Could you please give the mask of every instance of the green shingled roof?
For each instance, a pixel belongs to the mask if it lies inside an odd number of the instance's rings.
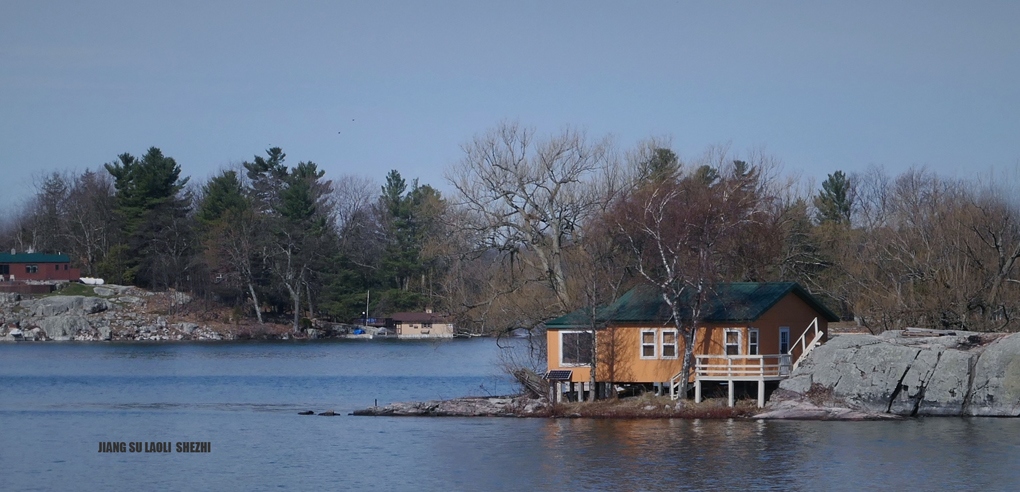
[[[713,323],[753,321],[758,319],[789,293],[794,293],[829,321],[838,321],[838,317],[796,283],[788,282],[755,283],[742,282],[717,284],[710,292],[702,310],[701,321]],[[665,323],[671,320],[671,310],[663,300],[658,288],[647,285],[640,285],[627,292],[611,304],[598,310],[596,316],[599,323],[613,322],[620,323],[656,322]],[[589,317],[582,309],[544,323],[548,329],[589,326]],[[683,309],[680,317],[691,318],[690,309]],[[681,305],[686,305],[690,301],[682,300]]]
[[[71,260],[68,255],[60,254],[30,253],[0,253],[0,263],[67,263]]]

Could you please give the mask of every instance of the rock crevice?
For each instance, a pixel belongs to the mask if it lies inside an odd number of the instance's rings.
[[[1020,334],[997,334],[943,331],[928,331],[924,337],[910,332],[888,332],[878,336],[857,334],[837,336],[811,353],[789,379],[781,382],[762,417],[782,418],[791,414],[809,414],[826,405],[830,410],[840,409],[855,416],[926,416],[949,415],[984,416],[1017,416],[1020,412]],[[824,404],[820,406],[817,394],[827,395]],[[829,410],[828,416],[841,413]]]

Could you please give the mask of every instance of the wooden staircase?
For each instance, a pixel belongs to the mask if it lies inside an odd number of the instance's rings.
[[[791,352],[794,347],[800,346],[801,350],[800,354],[796,360],[791,364],[794,371],[804,359],[807,354],[820,344],[824,334],[818,327],[818,320],[816,317],[797,341],[791,348]],[[810,336],[811,342],[807,341]]]
[[[815,318],[799,338],[789,349],[790,354],[774,356],[758,356],[762,357],[776,357],[780,358],[779,367],[779,375],[783,378],[788,377],[814,348],[820,345],[825,333],[819,329],[817,317]],[[681,371],[670,379],[669,387],[671,399],[676,400],[686,389],[686,379]],[[801,348],[798,358],[790,365],[789,358],[797,347]],[[761,379],[765,379],[766,374],[762,368]],[[727,356],[720,355],[714,357],[723,358]],[[775,370],[775,365],[770,365],[771,369]],[[768,379],[777,378],[774,374]],[[763,358],[761,367],[765,367]]]

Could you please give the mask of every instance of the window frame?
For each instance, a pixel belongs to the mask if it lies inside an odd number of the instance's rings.
[[[591,337],[592,344],[595,344],[595,335],[591,331],[581,330],[559,330],[559,367],[591,367],[591,362],[566,362],[564,359],[565,350],[564,349],[564,335],[569,334],[583,334]],[[590,353],[586,356],[590,359],[592,355]]]
[[[659,354],[657,348],[659,338],[657,331],[659,330],[651,329],[641,329],[639,333],[639,354],[641,359],[646,360],[653,360],[658,358]],[[652,341],[647,343],[645,341],[645,333],[652,333]],[[645,355],[645,347],[651,347],[652,355]]]
[[[787,326],[780,326],[779,329],[779,351],[780,355],[789,355],[791,347],[790,332],[790,328]],[[784,344],[784,333],[785,335],[785,342],[786,346],[785,351],[783,346]]]
[[[661,359],[673,360],[679,358],[679,338],[677,329],[661,329],[659,335],[660,347],[659,354]],[[667,334],[673,334],[673,341],[671,344],[667,344],[665,339]],[[666,355],[666,348],[671,346],[673,350],[673,356]]]
[[[747,355],[761,355],[760,348],[760,330],[757,328],[748,328],[748,346]]]
[[[738,356],[742,355],[742,331],[738,328],[727,328],[723,330],[724,336],[723,343],[724,355],[728,357],[733,356]],[[728,341],[728,336],[731,332],[736,334],[736,340],[733,344]],[[728,353],[731,346],[736,348],[736,353],[732,354]]]

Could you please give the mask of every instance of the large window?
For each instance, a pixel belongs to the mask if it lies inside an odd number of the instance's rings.
[[[561,343],[561,366],[577,366],[590,365],[592,360],[593,336],[592,332],[582,332],[560,331]]]
[[[37,273],[38,269],[38,265],[25,265],[26,273]]]
[[[661,355],[663,359],[674,359],[678,357],[678,336],[676,330],[670,330],[662,330],[661,335]]]
[[[652,359],[656,358],[656,330],[642,330],[640,334],[641,338],[641,359]]]
[[[756,328],[750,328],[748,331],[748,355],[759,355],[759,330]]]
[[[735,329],[727,329],[724,333],[724,337],[725,353],[727,356],[740,355],[740,331]]]

